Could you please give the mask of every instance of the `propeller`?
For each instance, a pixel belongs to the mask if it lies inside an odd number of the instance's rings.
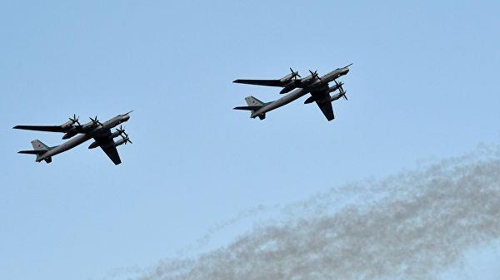
[[[125,131],[125,130],[121,124],[119,128],[116,128],[117,132],[119,132],[120,135],[126,135],[124,136],[128,138],[128,135]]]
[[[75,116],[77,115],[75,113],[72,118],[71,116],[69,119],[72,123],[73,124],[78,123],[76,124],[81,125],[79,122],[79,117]]]
[[[101,125],[102,127],[102,123],[97,119],[97,116],[95,116],[95,118],[88,117],[90,118],[90,119],[94,125]]]
[[[290,66],[290,70],[292,74],[291,78],[295,80],[296,82],[298,76],[299,79],[300,77],[301,79],[301,77],[298,72],[299,71],[294,71]]]
[[[129,137],[128,136],[128,135],[124,137],[125,136],[121,135],[125,145],[128,143],[133,144]]]
[[[321,79],[318,74],[317,71],[317,70],[313,72],[314,71],[309,70],[309,72],[310,72],[313,79],[315,78],[319,80],[321,80]]]
[[[339,89],[340,93],[341,93],[343,98],[347,101],[348,99],[346,95],[346,93],[342,86],[343,85],[342,81],[341,83],[339,83],[335,80],[334,80],[336,84]]]
[[[343,98],[347,101],[348,101],[348,99],[346,95],[346,91],[342,90],[340,93]]]

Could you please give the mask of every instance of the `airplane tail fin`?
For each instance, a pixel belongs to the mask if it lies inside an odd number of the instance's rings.
[[[39,140],[38,139],[34,139],[36,140],[31,141],[32,146],[34,149],[35,150],[42,150],[47,151],[51,148]]]
[[[258,99],[252,96],[249,96],[245,98],[245,100],[248,106],[240,106],[233,108],[236,110],[246,110],[251,111],[253,118],[253,113],[261,108],[267,104]],[[258,116],[261,120],[265,119],[265,113]]]
[[[265,104],[265,103],[258,99],[252,96],[249,96],[245,98],[245,100],[248,106],[258,106],[259,108],[264,106]]]
[[[36,162],[40,162],[40,161],[44,160],[48,163],[49,163],[53,162],[51,157],[42,157],[46,152],[56,147],[50,147],[45,144],[36,138],[35,140],[31,141],[34,150],[23,150],[18,152],[18,153],[25,154],[32,154],[36,155]]]

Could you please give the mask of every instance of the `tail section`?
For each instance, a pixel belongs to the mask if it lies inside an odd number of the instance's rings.
[[[233,108],[236,110],[246,110],[251,111],[252,115],[250,116],[253,118],[255,118],[254,113],[266,105],[267,104],[258,99],[252,96],[249,96],[245,98],[245,100],[248,106],[240,106]],[[262,120],[265,119],[265,113],[261,114],[257,116]]]
[[[32,147],[33,145],[34,150],[41,150],[48,151],[50,149],[47,145],[40,141],[41,140],[36,139],[36,140],[31,141]]]
[[[253,96],[249,96],[245,98],[245,100],[248,106],[255,106],[259,107],[259,108],[264,106],[266,104]]]
[[[45,144],[39,140],[37,139],[32,141],[31,142],[34,150],[23,150],[18,152],[18,153],[25,154],[32,154],[36,155],[36,162],[40,162],[40,161],[44,160],[48,163],[52,163],[52,159],[51,156],[47,157],[42,156],[50,150],[54,148],[55,147],[50,147]]]

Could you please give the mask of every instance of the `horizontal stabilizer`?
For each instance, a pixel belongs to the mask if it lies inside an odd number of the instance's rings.
[[[47,162],[48,163],[52,162],[52,160],[51,156],[48,157],[45,155],[48,151],[53,149],[57,147],[58,146],[50,147],[48,146],[36,138],[35,140],[31,141],[34,150],[23,150],[18,152],[18,153],[23,154],[29,154],[36,155],[36,162],[39,162],[43,160]]]
[[[46,150],[21,150],[23,151],[19,151],[18,153],[23,154],[29,154],[40,155],[46,152]]]
[[[263,114],[262,112],[258,115],[253,115],[260,110],[269,103],[265,103],[258,99],[252,96],[247,96],[245,99],[247,106],[240,106],[233,108],[236,110],[244,110],[251,111],[251,118],[254,118],[258,116],[261,120],[265,118],[265,111]]]
[[[254,111],[259,109],[263,106],[239,106],[232,109],[239,110],[243,110]]]

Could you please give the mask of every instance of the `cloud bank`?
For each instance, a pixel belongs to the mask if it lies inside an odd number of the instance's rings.
[[[270,222],[255,226],[253,230],[237,238],[226,247],[203,254],[195,258],[165,260],[138,278],[142,280],[221,279],[386,279],[432,279],[447,267],[461,258],[466,250],[498,240],[500,235],[500,147],[483,147],[473,153],[457,158],[452,158],[412,171],[404,172],[380,181],[356,183],[334,189],[305,201],[284,207],[282,216],[278,222]]]

